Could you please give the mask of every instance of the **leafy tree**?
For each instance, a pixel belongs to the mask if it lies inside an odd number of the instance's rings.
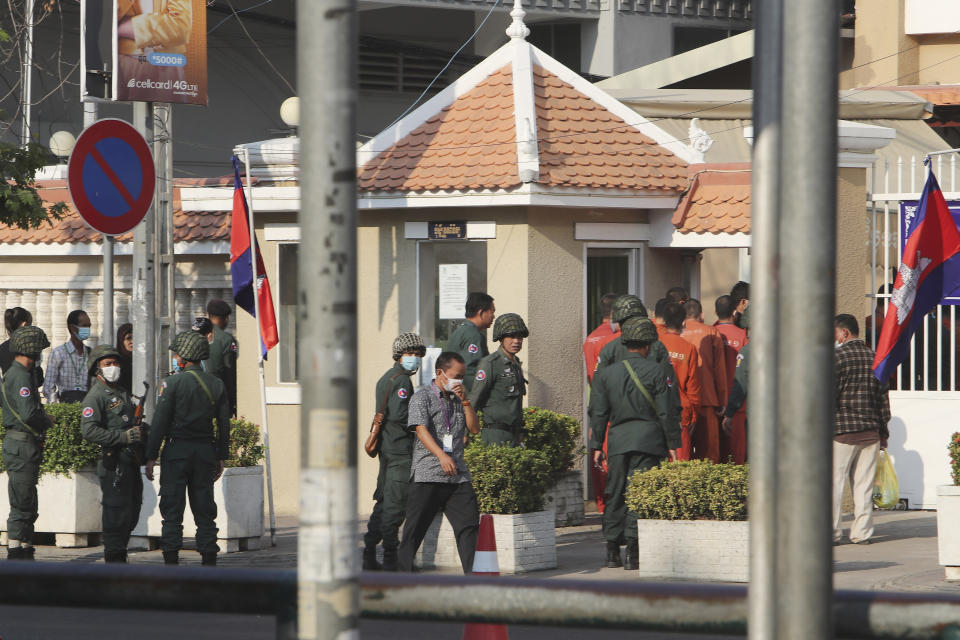
[[[67,212],[67,205],[64,201],[46,206],[36,190],[35,174],[39,169],[55,160],[53,154],[47,148],[33,142],[24,148],[8,143],[0,142],[0,219],[0,223],[23,229],[37,228],[50,218],[60,221]]]

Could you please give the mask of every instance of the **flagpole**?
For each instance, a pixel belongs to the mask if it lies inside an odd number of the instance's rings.
[[[248,227],[251,244],[251,269],[253,276],[253,294],[255,314],[255,321],[258,339],[257,341],[258,367],[262,415],[262,435],[265,451],[266,474],[268,501],[271,546],[276,546],[276,527],[271,466],[271,449],[269,441],[268,414],[266,400],[263,352],[263,339],[260,321],[258,269],[257,258],[257,245],[255,233],[250,164],[248,147],[243,147],[246,188],[247,193]]]

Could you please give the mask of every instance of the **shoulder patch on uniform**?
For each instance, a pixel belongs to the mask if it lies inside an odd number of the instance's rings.
[[[479,352],[479,347],[475,344],[470,344],[467,349],[468,353],[474,354]]]
[[[402,399],[406,399],[408,397],[408,393],[406,389],[402,388],[400,388],[397,393],[398,397]]]
[[[673,384],[672,378],[668,377],[666,377],[666,384],[668,388],[672,388]]]
[[[475,379],[478,381],[482,381],[486,378],[486,374],[484,370],[478,370],[476,374]]]
[[[236,354],[238,351],[238,346],[236,342],[232,342],[231,345],[231,350]]]
[[[82,416],[85,418],[89,418],[93,416],[94,412],[93,408],[91,407],[84,407],[82,411]]]
[[[738,353],[736,361],[736,367],[739,368],[741,363],[744,359],[744,355],[742,353]]]
[[[25,386],[20,388],[19,393],[20,397],[29,397],[31,394],[31,390],[27,387]]]

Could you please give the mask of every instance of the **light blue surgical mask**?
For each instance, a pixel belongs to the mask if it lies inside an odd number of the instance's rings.
[[[413,373],[419,370],[421,363],[421,358],[417,356],[411,356],[405,355],[401,357],[401,367],[408,372]]]
[[[182,370],[176,357],[171,357],[171,371],[176,374],[181,372]]]
[[[91,332],[89,327],[77,327],[77,336],[80,341],[84,341],[90,337]]]

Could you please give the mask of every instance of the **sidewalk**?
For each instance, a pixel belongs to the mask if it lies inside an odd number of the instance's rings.
[[[844,544],[834,548],[835,567],[834,582],[836,588],[885,591],[936,592],[960,593],[960,584],[945,582],[943,570],[937,563],[936,513],[931,511],[905,511],[879,512],[875,513],[876,532],[871,545]],[[518,577],[624,581],[637,580],[632,572],[601,567],[605,550],[601,535],[599,515],[589,514],[585,525],[557,529],[558,569],[525,574]],[[220,566],[255,568],[297,568],[296,518],[286,517],[278,519],[277,546],[271,548],[268,535],[263,538],[263,549],[219,555]],[[37,560],[88,563],[102,561],[102,547],[78,549],[61,549],[51,546],[39,546],[37,552]],[[162,564],[162,554],[158,551],[130,553],[131,563]],[[181,551],[181,564],[199,565],[201,559],[194,551]],[[188,550],[192,542],[187,539]]]

